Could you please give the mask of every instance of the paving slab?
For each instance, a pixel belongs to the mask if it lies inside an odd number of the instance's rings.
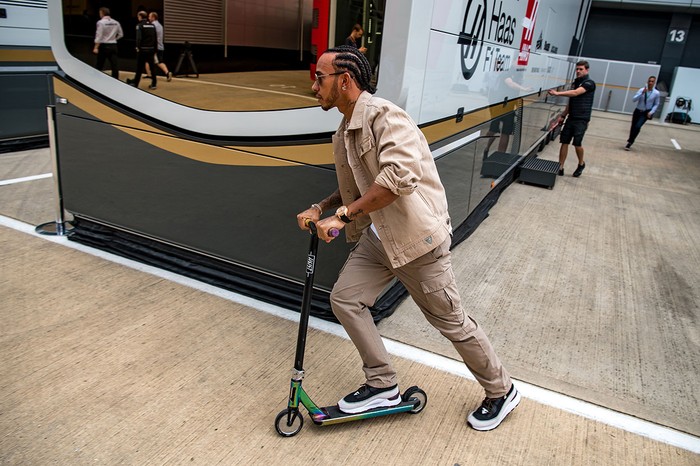
[[[0,227],[0,429],[0,464],[306,464],[563,464],[697,464],[699,455],[527,399],[499,429],[484,435],[467,428],[463,420],[484,394],[474,381],[403,357],[394,358],[403,384],[417,384],[429,393],[428,408],[417,416],[404,415],[329,427],[315,427],[308,418],[299,436],[283,440],[273,430],[274,415],[285,406],[296,333],[296,321],[259,311],[260,307],[126,267],[16,230]],[[648,122],[632,152],[622,150],[629,121],[623,116],[596,113],[585,142],[589,164],[582,178],[561,177],[553,190],[515,184],[507,189],[477,232],[453,252],[464,301],[489,334],[507,366],[518,379],[697,436],[698,310],[698,225],[700,133],[694,128]],[[309,333],[306,387],[318,403],[332,403],[361,382],[360,362],[350,341],[314,328]],[[0,186],[0,215],[31,226],[54,219],[53,179]],[[453,359],[457,353],[422,318],[409,300],[379,326],[385,337]],[[0,155],[2,180],[50,172],[47,150]],[[558,144],[550,142],[540,157],[556,161]],[[566,166],[569,174],[576,167],[572,152]]]
[[[700,237],[700,134],[698,128],[659,124],[646,124],[632,152],[623,150],[630,121],[625,116],[596,112],[584,140],[587,167],[580,178],[570,177],[577,163],[572,149],[565,166],[566,176],[559,177],[553,190],[515,183],[507,189],[477,232],[453,251],[453,260],[463,301],[470,314],[485,328],[501,358],[516,378],[609,408],[700,436],[699,406],[700,380]],[[382,335],[405,342],[413,342],[442,355],[459,358],[454,348],[424,321],[415,304],[408,298],[391,317],[379,323]],[[551,142],[539,157],[558,161],[559,142]],[[672,146],[671,139],[679,141],[681,151]]]
[[[238,303],[234,298],[213,294],[25,233],[0,226],[0,292],[3,296],[0,311],[0,464],[91,464],[292,464],[500,465],[621,464],[695,465],[699,455],[525,399],[500,428],[485,434],[466,427],[465,416],[481,400],[482,392],[476,383],[407,359],[394,358],[403,378],[422,387],[429,394],[428,406],[419,415],[400,415],[326,427],[314,426],[307,417],[303,431],[293,438],[281,438],[273,428],[274,417],[286,404],[296,333],[296,322]],[[308,337],[305,387],[318,403],[332,402],[355,387],[361,372],[353,345],[346,339],[312,328]]]

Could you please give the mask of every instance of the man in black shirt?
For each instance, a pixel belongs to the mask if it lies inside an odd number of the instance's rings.
[[[582,140],[591,117],[594,94],[596,86],[594,81],[590,79],[588,73],[589,65],[587,61],[582,60],[576,63],[576,77],[570,90],[564,91],[549,90],[549,95],[569,97],[569,101],[565,110],[559,117],[559,124],[566,117],[566,122],[562,130],[560,138],[561,145],[559,156],[559,170],[558,175],[563,176],[564,170],[564,163],[568,154],[568,146],[572,141],[578,160],[578,168],[573,172],[573,177],[579,177],[585,167],[584,156],[584,150],[582,146]]]
[[[155,71],[155,66],[154,59],[157,43],[157,35],[155,26],[147,21],[148,16],[145,11],[140,11],[137,15],[139,22],[136,27],[136,43],[137,59],[136,74],[133,80],[127,79],[127,84],[138,87],[146,63],[148,63],[151,70]],[[155,90],[157,83],[156,73],[151,71],[151,84],[148,89]]]

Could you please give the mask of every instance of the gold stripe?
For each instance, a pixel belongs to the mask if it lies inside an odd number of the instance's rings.
[[[327,155],[330,150],[330,144],[280,147],[279,154],[265,154],[264,149],[279,149],[277,148],[261,148],[263,151],[252,151],[251,148],[225,147],[201,143],[184,139],[124,114],[106,105],[101,103],[81,92],[55,77],[54,82],[55,93],[59,96],[65,98],[72,104],[101,121],[108,123],[113,127],[147,143],[174,154],[194,160],[206,163],[225,165],[256,166],[290,166],[302,163],[332,163],[332,155]],[[328,149],[323,151],[324,161],[318,161],[322,149],[316,146],[324,146]],[[267,155],[283,157],[291,160],[280,160],[264,156]]]
[[[120,112],[106,105],[101,103],[81,92],[57,78],[54,78],[54,89],[56,94],[61,97],[67,99],[70,104],[74,105],[89,114],[102,121],[114,125],[130,127],[152,132],[164,134],[169,134],[161,130],[138,120],[127,116]]]
[[[499,104],[464,115],[463,120],[458,123],[455,117],[445,121],[422,128],[423,133],[430,144],[446,138],[458,133],[480,125],[494,118],[500,117],[517,108],[517,101],[511,101],[505,105]]]
[[[332,165],[334,162],[331,143],[321,143],[317,144],[296,145],[282,146],[247,147],[235,146],[229,146],[229,148],[238,150],[253,151],[257,153],[294,161],[305,164],[318,165]]]
[[[57,78],[54,78],[54,88],[57,95],[65,98],[72,104],[101,121],[111,124],[115,128],[143,141],[174,154],[205,163],[225,165],[256,166],[292,166],[300,164],[319,165],[333,165],[332,143],[279,146],[263,146],[259,147],[243,146],[218,146],[201,143],[184,139],[124,114],[88,96]],[[458,133],[480,125],[487,121],[501,116],[516,109],[518,105],[518,99],[505,105],[499,104],[464,115],[463,121],[456,123],[456,117],[421,128],[429,144],[436,142]]]
[[[511,101],[504,105],[500,103],[484,109],[465,115],[463,120],[457,124],[455,117],[450,119],[421,128],[429,144],[434,143],[458,133],[480,125],[489,120],[503,116],[517,108],[517,101]],[[255,151],[268,155],[312,164],[333,164],[332,149],[332,144],[328,143],[324,144],[289,146],[255,147]],[[237,147],[231,147],[235,149],[249,150],[249,148]]]
[[[55,59],[51,51],[52,50],[46,50],[24,49],[20,50],[16,49],[0,49],[0,62],[51,62],[55,63]]]
[[[606,88],[610,89],[627,90],[636,90],[640,88],[634,88],[627,86],[621,85],[617,85],[606,83],[602,83],[604,84],[600,84],[601,89],[605,89]]]
[[[168,152],[201,162],[211,164],[235,166],[254,166],[263,167],[298,166],[298,163],[271,158],[256,154],[240,151],[233,148],[211,145],[194,141],[173,137],[167,134],[157,134],[129,128],[119,128],[121,131],[161,149]]]

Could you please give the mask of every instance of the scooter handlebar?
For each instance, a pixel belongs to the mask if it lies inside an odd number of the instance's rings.
[[[317,234],[317,228],[315,223],[309,219],[305,219],[305,225],[310,228],[312,234]],[[340,235],[340,231],[336,228],[331,228],[327,233],[328,236],[334,237],[334,238],[339,236]]]

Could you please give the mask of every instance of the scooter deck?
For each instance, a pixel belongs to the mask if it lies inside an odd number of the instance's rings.
[[[381,407],[375,408],[359,413],[351,414],[343,412],[339,409],[337,405],[324,407],[320,408],[326,417],[321,416],[323,415],[312,416],[312,421],[318,425],[327,425],[370,418],[411,411],[416,407],[417,400],[403,401],[396,406],[388,407]]]

